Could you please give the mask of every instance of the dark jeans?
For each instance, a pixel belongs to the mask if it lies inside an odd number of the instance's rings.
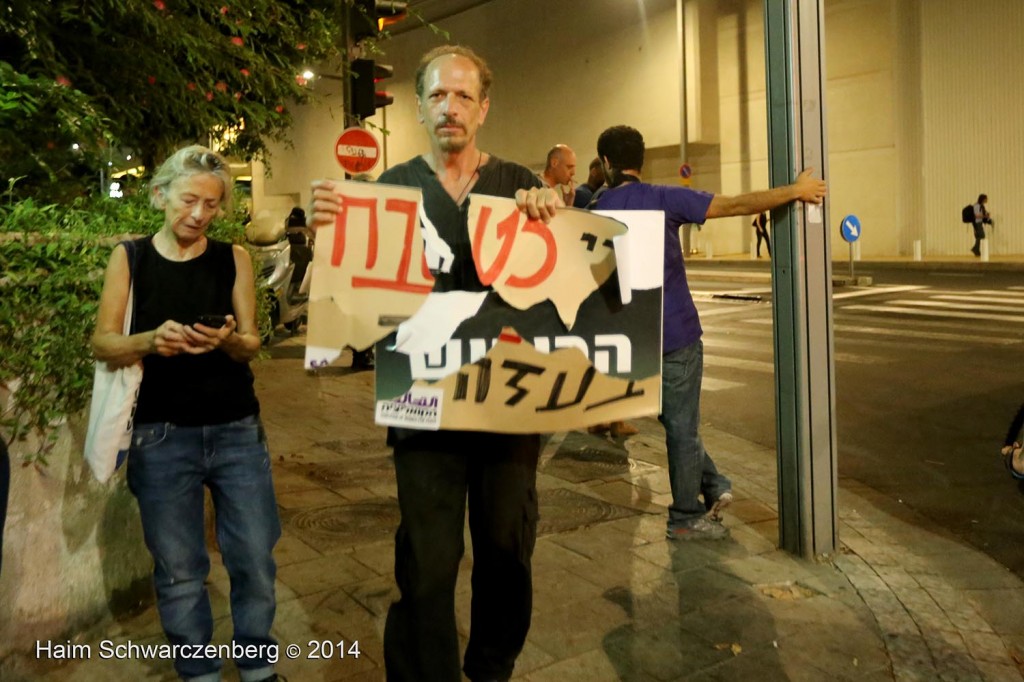
[[[489,433],[445,432],[417,435],[397,442],[394,452],[401,520],[395,540],[395,576],[402,597],[389,608],[383,641],[388,682],[460,682],[459,650],[454,603],[458,566],[464,551],[464,528],[467,498],[473,551],[471,629],[462,669],[471,680],[508,680],[529,630],[532,608],[531,558],[535,544],[538,515],[536,472],[541,440],[537,435],[505,435]]]
[[[986,238],[984,224],[980,222],[974,222],[973,226],[975,241],[972,251],[976,253],[980,252],[980,242]]]
[[[760,259],[760,252],[762,240],[763,240],[766,246],[769,257],[771,256],[771,246],[769,236],[766,229],[763,233],[761,230],[755,230],[757,239],[756,246],[756,256]]]
[[[244,682],[263,679],[272,675],[275,641],[270,634],[276,607],[274,583],[277,569],[271,552],[281,533],[272,482],[269,454],[259,419],[255,415],[228,424],[185,427],[164,423],[135,424],[128,464],[128,483],[139,504],[145,541],[154,559],[154,580],[161,623],[171,644],[206,644],[211,641],[214,624],[206,582],[210,567],[204,534],[204,485],[210,488],[215,509],[217,541],[230,579],[230,598],[234,643],[258,653],[254,657],[234,660]],[[221,659],[181,656],[175,660],[175,671],[184,679],[205,682],[220,681]]]

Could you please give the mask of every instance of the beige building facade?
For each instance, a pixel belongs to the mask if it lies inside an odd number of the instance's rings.
[[[824,0],[830,213],[836,232],[841,217],[855,213],[863,222],[862,258],[909,256],[918,240],[925,255],[965,255],[973,242],[969,227],[960,222],[960,209],[984,191],[997,226],[989,232],[992,255],[1024,254],[1024,115],[1024,1],[1015,0]],[[628,124],[642,131],[649,149],[644,179],[661,184],[679,184],[678,168],[684,159],[695,169],[691,187],[730,195],[768,186],[763,0],[492,0],[439,22],[452,41],[470,46],[488,60],[495,74],[490,115],[480,135],[483,149],[539,170],[551,145],[565,142],[578,153],[581,181],[600,132],[610,125]],[[345,125],[338,82],[322,80],[320,102],[298,112],[292,146],[271,155],[272,176],[253,179],[254,208],[286,213],[294,203],[306,203],[310,179],[342,176],[334,156],[334,142]],[[396,102],[369,122],[390,131],[386,138],[387,161],[392,165],[427,150],[427,140],[417,121],[413,76],[420,54],[445,40],[427,28],[402,32],[384,45],[396,76],[386,84]],[[752,229],[747,219],[731,218],[702,231],[696,243],[718,255],[748,252]],[[833,238],[834,257],[846,258],[846,245]]]

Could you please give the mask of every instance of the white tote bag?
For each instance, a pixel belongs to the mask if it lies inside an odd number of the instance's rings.
[[[133,426],[133,417],[143,373],[142,361],[129,366],[111,370],[104,361],[96,361],[94,381],[84,455],[98,481],[106,482],[127,455],[130,445]],[[129,255],[130,271],[130,283],[123,329],[124,336],[130,335],[134,313],[134,243],[124,242]]]

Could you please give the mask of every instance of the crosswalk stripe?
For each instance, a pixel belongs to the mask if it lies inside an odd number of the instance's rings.
[[[1012,290],[993,290],[985,289],[973,291],[969,293],[988,296],[996,296],[1012,298],[1018,298],[1024,300],[1024,288],[1018,288],[1018,290],[1010,291]],[[961,294],[964,292],[954,292]]]
[[[762,343],[754,344],[751,340],[729,339],[724,339],[712,337],[705,335],[703,338],[705,350],[709,348],[717,349],[722,348],[740,349],[748,352],[772,354],[773,349],[772,338],[771,334],[765,334],[762,330],[756,335],[765,338]]]
[[[954,306],[940,301],[900,300],[889,301],[889,305],[904,306],[913,306],[929,308],[937,308],[963,310],[968,310],[996,312],[1018,312],[1024,314],[1024,309],[1018,306],[960,303]]]
[[[903,285],[901,286],[879,287],[874,287],[850,291],[845,291],[833,294],[833,299],[837,300],[875,295],[879,295],[897,293],[916,290],[926,289],[927,287],[923,285]]]
[[[1017,304],[1024,307],[1024,296],[1016,297],[979,296],[949,295],[939,295],[929,297],[934,300],[970,303],[990,303]]]
[[[751,305],[736,305],[730,304],[725,306],[708,309],[704,309],[698,308],[700,318],[720,316],[728,314],[745,314],[749,315],[760,314],[762,310],[766,314],[770,316],[771,312],[771,308],[766,306],[762,309],[756,309]]]
[[[911,307],[903,307],[895,305],[881,305],[877,306],[861,305],[851,305],[844,308],[846,310],[862,310],[874,312],[885,312],[912,315],[965,319],[992,320],[1024,323],[1024,316],[960,312],[948,310],[923,310]]]
[[[705,353],[704,358],[704,367],[719,368],[723,367],[765,373],[774,373],[774,363],[770,362],[710,354]]]
[[[771,374],[775,371],[774,362],[755,360],[705,353],[704,358],[705,367],[716,368],[727,368]],[[837,362],[841,362],[857,364],[880,364],[892,362],[892,360],[877,356],[860,353],[840,352],[834,352],[833,358]]]
[[[746,384],[739,382],[730,381],[707,376],[702,376],[701,390],[711,392],[735,388],[744,387]]]
[[[744,339],[718,338],[713,334],[704,334],[704,347],[716,349],[723,348],[738,349],[753,353],[766,353],[770,356],[773,352],[772,333],[766,329],[730,329],[729,336],[747,337]],[[875,338],[871,340],[872,347],[898,349],[903,351],[952,352],[963,350],[962,336],[952,335],[949,343],[934,343],[939,339],[932,339],[927,342],[914,343],[902,338],[898,340]],[[837,347],[853,343],[862,348],[863,340],[846,334],[855,333],[856,328],[836,324],[835,343]]]
[[[931,332],[908,329],[894,329],[864,325],[834,324],[834,330],[838,332],[909,338],[927,339],[944,341],[967,342],[996,345],[1012,345],[1022,343],[1019,336],[1013,337],[987,336],[949,332]],[[773,320],[747,320],[751,324],[771,324]],[[883,306],[847,306],[851,308],[873,310]],[[926,311],[914,311],[920,313]]]

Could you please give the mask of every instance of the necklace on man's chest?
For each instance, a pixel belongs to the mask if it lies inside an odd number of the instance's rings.
[[[478,160],[475,168],[463,184],[457,196],[453,197],[454,202],[457,206],[461,206],[469,191],[474,180],[479,176],[479,172],[482,165],[483,153],[478,151]],[[443,182],[441,182],[442,186],[448,191]],[[448,196],[451,196],[450,191]],[[435,175],[437,172],[435,169]]]

